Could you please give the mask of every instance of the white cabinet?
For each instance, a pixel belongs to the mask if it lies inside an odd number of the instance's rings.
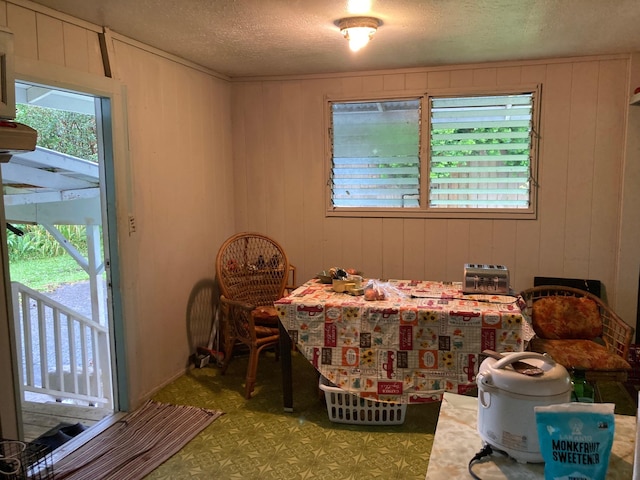
[[[0,27],[0,118],[11,119],[15,119],[15,82],[14,65],[13,42],[13,33],[3,27]]]

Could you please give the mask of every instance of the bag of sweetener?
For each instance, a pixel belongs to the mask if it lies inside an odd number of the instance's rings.
[[[540,450],[545,462],[545,480],[605,480],[615,431],[614,404],[580,403],[574,402],[552,405],[534,407]]]

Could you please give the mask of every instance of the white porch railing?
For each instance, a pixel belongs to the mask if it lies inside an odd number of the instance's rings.
[[[80,400],[89,404],[106,408],[113,408],[110,368],[110,359],[108,333],[107,327],[96,322],[36,291],[18,282],[12,282],[12,295],[14,311],[15,328],[17,335],[18,360],[23,362],[20,370],[20,382],[23,401],[25,391],[54,396],[57,400],[68,399]]]

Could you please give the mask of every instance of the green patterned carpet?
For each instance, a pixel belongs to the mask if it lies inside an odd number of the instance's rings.
[[[282,402],[280,365],[271,353],[261,355],[258,370],[258,379],[253,398],[247,402],[242,395],[247,356],[238,356],[233,359],[225,376],[214,366],[192,370],[154,395],[156,401],[197,406],[223,410],[225,414],[208,427],[178,453],[149,475],[146,480],[185,479],[269,479],[286,480],[309,479],[425,479],[440,404],[408,405],[405,424],[394,426],[364,426],[337,424],[329,420],[326,407],[318,393],[318,379],[312,366],[299,354],[293,354],[294,383],[294,413],[284,413]]]
[[[282,406],[280,365],[271,353],[261,355],[258,371],[258,380],[253,399],[245,401],[243,385],[248,356],[236,356],[224,377],[215,366],[192,370],[154,395],[156,401],[222,410],[225,414],[199,434],[178,453],[149,475],[145,480],[206,479],[275,479],[279,480],[326,479],[354,480],[365,479],[425,479],[440,404],[409,405],[403,426],[361,426],[332,423],[328,418],[326,407],[319,393],[317,376],[312,366],[299,354],[293,354],[294,385],[294,413],[284,413]],[[602,401],[616,403],[616,413],[635,415],[637,404],[622,384],[601,384]]]

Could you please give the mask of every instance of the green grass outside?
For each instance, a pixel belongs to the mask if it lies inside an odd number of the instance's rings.
[[[37,291],[53,291],[63,284],[89,280],[87,273],[68,255],[57,256],[39,259],[10,261],[10,273],[11,281],[17,281]]]

